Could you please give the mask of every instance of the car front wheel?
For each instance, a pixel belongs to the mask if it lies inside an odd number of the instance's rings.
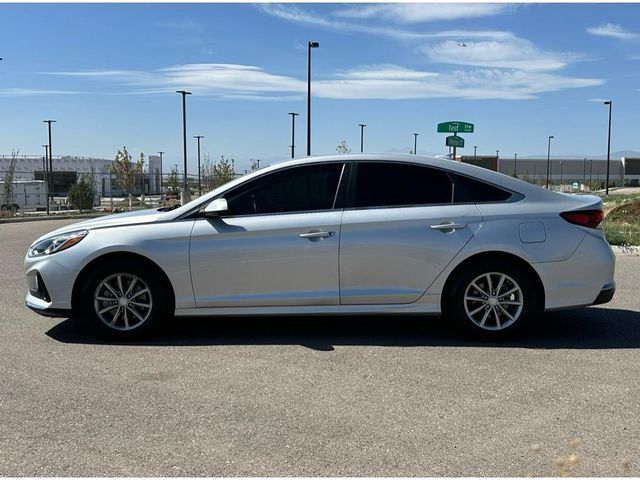
[[[498,340],[514,334],[519,331],[530,321],[536,310],[535,288],[528,276],[519,267],[500,261],[491,265],[491,260],[479,265],[474,265],[464,270],[454,281],[446,299],[445,314],[451,317],[462,328],[469,333],[487,340]]]
[[[143,265],[133,262],[125,265],[117,261],[115,265],[105,264],[97,268],[91,275],[83,291],[82,308],[84,317],[101,333],[111,337],[124,339],[138,337],[154,328],[167,312],[167,296],[163,284]]]

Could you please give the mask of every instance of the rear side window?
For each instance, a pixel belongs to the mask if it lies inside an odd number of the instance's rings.
[[[244,215],[267,214],[325,210],[332,209],[343,167],[343,163],[331,163],[291,168],[286,170],[272,173],[257,179],[233,191],[227,198],[230,214],[235,215]]]
[[[454,182],[454,203],[476,203],[499,202],[505,201],[511,198],[513,194],[510,192],[486,183],[482,181],[464,176],[451,173],[451,176]]]
[[[423,166],[399,163],[369,162],[357,163],[357,171],[354,186],[354,191],[349,195],[351,199],[350,205],[358,208],[441,204],[450,204],[452,200],[453,187],[449,176],[443,171]]]

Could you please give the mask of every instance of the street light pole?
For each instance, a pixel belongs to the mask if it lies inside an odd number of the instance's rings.
[[[184,171],[183,192],[181,202],[183,205],[190,200],[190,192],[188,191],[187,172],[187,152],[186,129],[186,95],[191,95],[191,92],[182,90],[175,92],[182,95],[183,131],[183,153]]]
[[[163,179],[163,154],[166,152],[160,151],[159,150],[160,160],[160,200],[162,203],[163,199],[163,183],[162,185]]]
[[[295,112],[289,112],[289,116],[290,114],[292,119],[291,144],[291,159],[295,158],[295,116],[298,116],[299,114]]]
[[[45,145],[41,145],[45,148],[45,155],[43,158],[43,179],[45,183],[48,187],[48,181],[49,177],[47,171],[48,151],[49,145],[47,144],[43,144]],[[50,212],[49,198],[47,194],[46,208],[47,216],[48,214],[49,216]]]
[[[308,80],[307,103],[307,156],[311,156],[311,48],[319,48],[319,43],[308,41]]]
[[[550,146],[551,140],[555,137],[552,135],[548,137],[548,148],[547,165],[546,186],[547,189],[549,189],[550,169]]]
[[[477,146],[474,146],[474,162],[476,161],[477,157],[476,152],[477,154]]]
[[[49,196],[52,202],[53,200],[53,186],[52,153],[52,137],[51,124],[57,122],[54,120],[45,120],[42,122],[48,124],[48,142],[49,150],[48,148],[49,174],[49,182],[48,186],[50,191],[49,192]]]
[[[200,140],[205,137],[200,135],[199,135],[192,137],[197,139],[197,152],[198,174],[198,195],[201,196],[201,186],[200,155]]]
[[[560,161],[560,170],[561,168],[560,177],[560,185],[561,191],[563,190],[562,185],[563,187],[563,163],[564,162]]]
[[[413,153],[416,154],[417,154],[417,138],[419,134],[417,133],[413,133],[414,139],[414,149]]]
[[[358,124],[358,125],[360,128],[360,153],[363,153],[363,135],[364,127],[366,127],[366,124]]]
[[[499,174],[499,151],[497,148],[496,153],[496,170]]]
[[[514,153],[514,177],[517,178],[517,153]]]
[[[592,180],[592,173],[593,159],[590,159],[590,164],[589,181],[589,190],[591,190]]]
[[[612,100],[604,101],[604,104],[609,106],[608,129],[607,155],[606,181],[606,187],[605,194],[609,196],[609,186],[610,164],[610,156],[611,134],[611,127],[612,105]]]

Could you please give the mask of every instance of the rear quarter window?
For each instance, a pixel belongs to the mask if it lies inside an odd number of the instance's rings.
[[[453,194],[454,203],[479,203],[502,202],[512,199],[513,193],[482,181],[468,177],[456,174],[450,174],[454,184],[454,196]]]

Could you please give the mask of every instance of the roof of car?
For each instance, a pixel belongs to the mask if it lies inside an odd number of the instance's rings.
[[[351,154],[338,154],[297,158],[271,164],[234,180],[206,194],[198,200],[206,200],[210,198],[214,198],[222,191],[267,173],[291,166],[338,161],[342,162],[367,161],[379,161],[421,164],[452,171],[494,184],[528,196],[539,197],[547,197],[550,192],[544,190],[536,186],[515,178],[481,167],[445,158],[407,154],[369,153],[353,153]],[[167,213],[168,217],[177,217],[193,208],[193,201],[175,210]]]

